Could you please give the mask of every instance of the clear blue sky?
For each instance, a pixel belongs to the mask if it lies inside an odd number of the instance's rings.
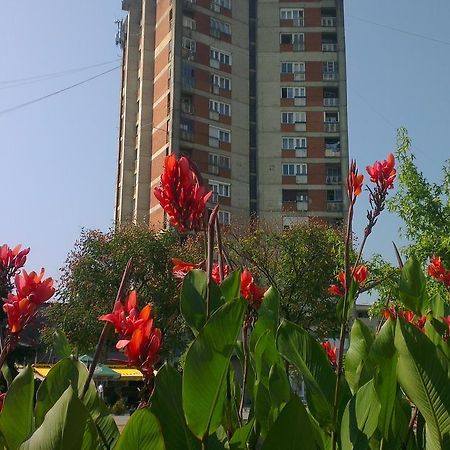
[[[22,243],[32,247],[28,268],[44,267],[55,277],[83,227],[105,230],[112,226],[118,131],[119,69],[111,73],[69,91],[21,109],[0,115],[0,158],[3,214],[0,223],[0,243]],[[440,180],[440,168],[449,155],[446,132],[449,124],[450,29],[448,25],[450,6],[449,0],[435,0],[426,3],[418,0],[346,0],[346,29],[350,152],[361,168],[394,150],[396,127],[407,126],[413,139],[419,166],[431,180]],[[39,82],[11,81],[119,60],[120,54],[114,44],[115,20],[123,16],[120,0],[79,0],[75,2],[29,1],[2,4],[3,54],[0,75],[0,111],[7,109],[78,82],[115,66],[119,61]],[[367,250],[391,254],[390,240],[398,240],[398,219],[386,213],[376,228]],[[360,232],[364,226],[364,201],[359,204],[359,218],[355,231]],[[366,21],[423,35],[439,42],[399,32]]]

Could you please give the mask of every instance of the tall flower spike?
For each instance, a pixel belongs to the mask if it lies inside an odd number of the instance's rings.
[[[360,195],[362,191],[362,187],[364,179],[364,175],[358,175],[358,170],[356,166],[356,161],[352,159],[349,169],[349,173],[347,179],[347,191],[350,204],[354,204],[356,200],[356,197]]]
[[[169,217],[170,222],[173,226],[177,227],[180,232],[203,229],[203,217],[206,204],[212,193],[206,191],[204,187],[200,185],[197,175],[192,169],[189,160],[184,156],[178,159],[173,153],[165,158],[164,170],[161,176],[161,186],[154,188],[154,193],[160,204]]]

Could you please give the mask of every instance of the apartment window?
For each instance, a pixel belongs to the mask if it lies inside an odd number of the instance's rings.
[[[303,62],[282,62],[281,65],[281,73],[304,73],[305,71],[305,63]]]
[[[336,152],[336,153],[340,152],[340,140],[336,139],[330,139],[326,138],[325,141],[325,149],[331,152]]]
[[[231,91],[231,79],[214,74],[211,77],[211,81],[214,86],[218,86],[219,88],[224,90]]]
[[[182,83],[183,87],[188,88],[194,88],[195,86],[195,69],[191,66],[188,64],[183,64],[182,67]]]
[[[282,112],[281,115],[281,124],[285,124],[306,123],[306,112],[301,111],[303,112]]]
[[[209,102],[209,109],[210,111],[214,111],[222,115],[229,116],[231,116],[231,105],[227,103],[221,102],[214,100],[210,99]]]
[[[231,131],[226,129],[218,128],[210,125],[209,128],[209,137],[212,138],[216,139],[220,142],[229,143],[231,143]]]
[[[231,184],[219,182],[218,181],[210,180],[209,182],[209,186],[213,193],[213,195],[216,194],[221,197],[230,197],[231,192],[230,185]]]
[[[327,201],[332,202],[342,202],[343,200],[342,190],[340,189],[335,189],[333,190],[328,190],[327,193]]]
[[[282,149],[285,150],[306,149],[307,147],[307,138],[305,137],[294,137],[284,136],[286,137],[282,137]]]
[[[286,176],[307,175],[307,164],[282,164],[282,176]]]
[[[230,163],[230,158],[225,156],[209,153],[208,158],[208,164],[215,167],[224,169],[229,170],[231,166]]]
[[[304,87],[282,87],[281,90],[281,98],[293,98],[306,97],[306,91]]]
[[[193,19],[189,17],[185,16],[183,16],[183,27],[184,27],[191,30],[195,30],[196,28],[196,21]]]
[[[280,33],[280,43],[283,44],[303,44],[304,42],[304,33]]]
[[[196,48],[196,41],[187,37],[183,37],[182,40],[182,46],[183,48],[192,52],[195,52]]]
[[[210,58],[222,64],[231,65],[231,55],[230,53],[219,50],[212,48],[210,50]]]
[[[336,61],[325,61],[327,62],[323,62],[323,73],[338,73],[338,62]]]
[[[185,132],[192,133],[193,131],[193,122],[191,121],[185,121],[187,120],[180,122],[180,130]]]
[[[182,96],[181,101],[181,109],[183,113],[192,114],[193,112],[193,107],[192,98],[189,96]]]
[[[324,112],[324,122],[327,123],[339,123],[339,112]]]
[[[218,215],[218,219],[220,224],[226,225],[230,225],[231,219],[231,215],[229,211],[227,211],[219,210]]]
[[[216,34],[220,35],[220,33],[225,33],[223,34],[231,35],[231,26],[229,23],[221,21],[211,17],[210,20],[210,30],[214,33],[212,34]]]
[[[280,20],[292,20],[296,26],[303,26],[304,24],[304,13],[303,9],[287,8],[281,8],[280,11]]]

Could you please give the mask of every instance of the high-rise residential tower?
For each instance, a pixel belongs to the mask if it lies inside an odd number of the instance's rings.
[[[165,157],[169,153],[188,154],[196,164],[221,206],[220,220],[224,223],[254,215],[286,227],[317,216],[330,223],[342,220],[345,200],[343,189],[348,163],[345,54],[343,0],[278,1],[274,0],[123,0],[122,6],[128,13],[119,30],[119,39],[123,52],[119,150],[116,203],[116,222],[138,221],[159,227],[164,224],[164,214],[152,192],[159,181]]]

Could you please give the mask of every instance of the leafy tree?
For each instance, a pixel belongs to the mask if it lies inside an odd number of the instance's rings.
[[[95,346],[103,325],[98,319],[99,315],[111,312],[123,271],[129,258],[133,258],[133,269],[130,279],[130,287],[137,289],[139,304],[153,303],[157,324],[164,332],[165,350],[174,351],[177,345],[182,345],[179,341],[180,323],[178,301],[176,293],[176,286],[171,273],[171,260],[178,237],[173,231],[155,232],[143,226],[128,225],[105,233],[95,230],[84,230],[68,257],[63,269],[58,295],[59,300],[47,308],[46,315],[52,326],[47,330],[48,339],[52,339],[53,328],[57,328],[65,332],[71,343],[75,345],[81,353],[91,351]]]
[[[433,254],[440,255],[448,266],[450,262],[450,166],[448,160],[442,169],[443,179],[441,184],[428,181],[415,163],[415,157],[411,149],[411,141],[405,129],[401,128],[398,132],[396,157],[398,162],[398,187],[396,195],[388,202],[389,210],[398,214],[404,222],[404,226],[400,231],[411,243],[404,251],[407,256],[414,254],[424,263]]]

